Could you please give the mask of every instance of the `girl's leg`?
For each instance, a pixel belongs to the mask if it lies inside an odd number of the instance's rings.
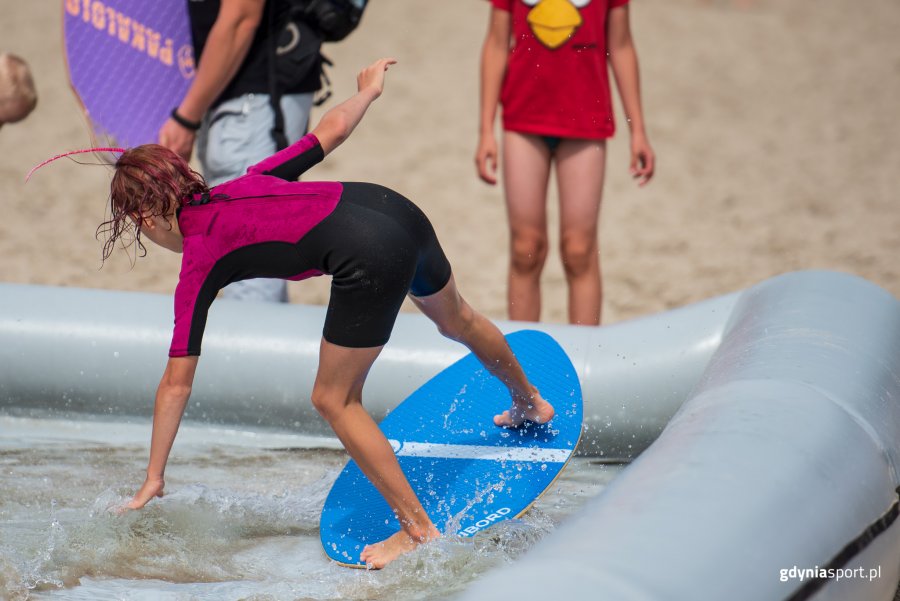
[[[497,426],[517,427],[527,420],[544,424],[554,416],[554,409],[530,383],[499,329],[490,321],[475,310],[460,296],[453,276],[439,292],[423,297],[409,296],[419,309],[435,323],[443,335],[467,346],[490,372],[506,384],[512,396],[512,404],[509,410],[495,416],[494,421]]]
[[[402,554],[412,550],[420,544],[440,536],[408,482],[387,439],[362,405],[362,388],[369,370],[383,347],[363,348],[350,348],[332,344],[323,339],[320,348],[320,362],[312,394],[313,405],[328,423],[362,471],[382,495],[398,517],[402,530],[382,542],[366,546],[360,558],[373,568],[381,568]]]
[[[585,325],[600,325],[602,298],[598,237],[598,224],[605,170],[606,146],[605,141],[567,139],[562,141],[556,153],[556,164],[560,201],[561,254],[569,289],[568,313],[570,323]]]
[[[550,151],[540,137],[506,131],[503,138],[503,175],[510,234],[510,263],[508,281],[508,312],[510,320],[539,321],[541,305],[540,294],[540,276],[547,255],[548,243],[546,212],[547,188],[550,170]]]

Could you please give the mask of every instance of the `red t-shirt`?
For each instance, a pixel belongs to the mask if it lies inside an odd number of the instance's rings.
[[[615,131],[607,64],[606,24],[609,10],[626,4],[629,0],[491,0],[493,6],[511,13],[513,39],[500,98],[503,109],[503,125],[506,130],[542,135],[576,138],[601,139],[611,137]]]

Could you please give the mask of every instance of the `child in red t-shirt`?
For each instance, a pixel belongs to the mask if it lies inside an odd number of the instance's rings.
[[[655,158],[645,132],[640,97],[637,56],[630,34],[628,0],[492,0],[490,23],[482,54],[481,72],[480,133],[476,162],[480,178],[495,185],[498,153],[494,124],[498,103],[503,105],[503,172],[511,241],[508,293],[509,318],[516,320],[540,320],[540,277],[548,247],[546,199],[551,164],[555,161],[560,200],[561,253],[569,289],[569,322],[587,325],[599,325],[602,299],[597,231],[605,167],[606,139],[614,135],[614,124],[607,63],[611,65],[631,132],[631,174],[644,186],[653,176]]]

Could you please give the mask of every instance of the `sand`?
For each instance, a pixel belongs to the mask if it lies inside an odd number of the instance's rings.
[[[900,297],[900,65],[900,5],[894,0],[871,0],[858,6],[842,0],[634,0],[631,21],[641,60],[644,103],[650,138],[660,160],[657,176],[649,186],[639,189],[627,176],[628,135],[623,126],[610,147],[600,238],[605,290],[604,321],[610,324],[742,289],[779,273],[804,269],[830,269],[858,274]],[[331,73],[337,100],[355,91],[355,71],[380,55],[397,57],[384,94],[348,143],[310,174],[310,178],[374,181],[393,187],[418,202],[434,221],[465,297],[491,317],[504,317],[507,238],[502,190],[479,182],[473,164],[477,126],[478,60],[489,9],[484,1],[421,2],[374,0],[360,28],[349,39],[326,50],[337,65]],[[23,177],[31,166],[56,153],[90,145],[90,135],[67,81],[61,52],[61,2],[5,2],[0,27],[0,50],[19,54],[31,64],[40,97],[37,109],[26,121],[0,128],[0,203],[0,281],[172,293],[177,279],[179,256],[154,248],[133,267],[127,254],[119,253],[100,270],[100,246],[93,233],[104,216],[109,174],[106,169],[59,161],[24,186]],[[565,322],[566,292],[554,233],[544,281],[544,320]],[[327,280],[290,284],[292,302],[326,302]],[[556,194],[551,191],[550,208],[554,225]]]

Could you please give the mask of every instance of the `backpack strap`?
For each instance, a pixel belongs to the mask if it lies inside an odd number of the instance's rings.
[[[318,107],[325,103],[332,95],[331,81],[326,72],[325,66],[332,67],[333,63],[327,56],[320,52],[319,54],[319,58],[321,62],[320,71],[320,82],[323,84],[321,92],[318,97],[314,99],[313,105]]]
[[[266,2],[266,10],[268,10],[268,34],[267,38],[268,54],[267,64],[268,68],[269,98],[274,117],[271,135],[276,146],[276,152],[282,150],[288,146],[285,130],[284,117],[281,106],[281,93],[278,87],[276,72],[276,49],[277,43],[275,27],[275,2]]]

